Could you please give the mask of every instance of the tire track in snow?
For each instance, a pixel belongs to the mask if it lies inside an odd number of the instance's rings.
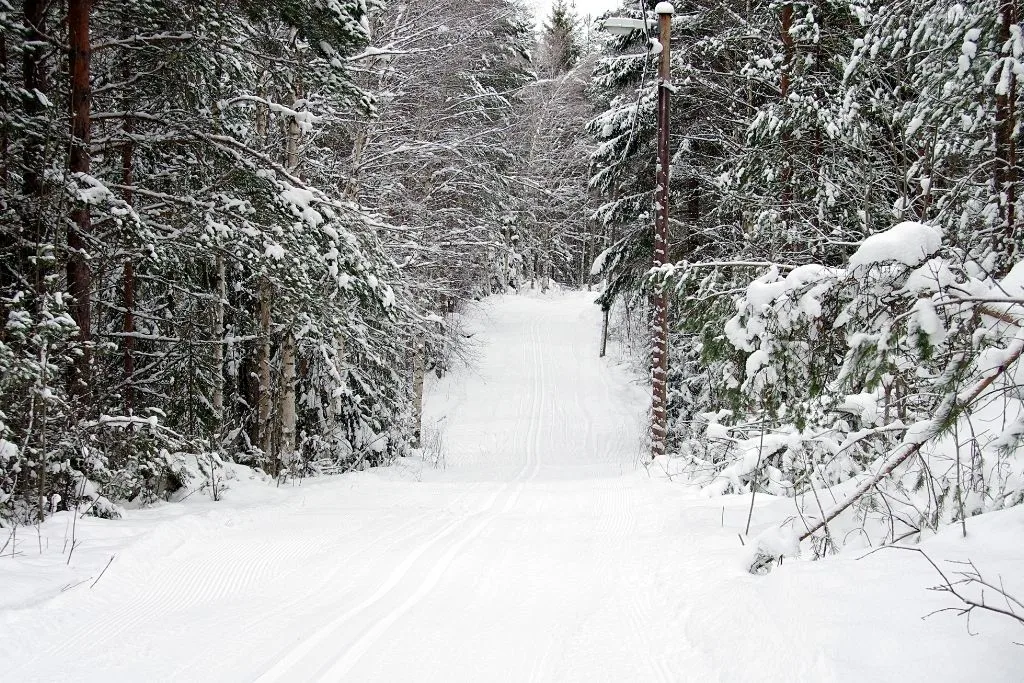
[[[615,462],[620,466],[620,470],[629,463],[630,456],[636,456],[631,452],[636,446],[636,441],[644,437],[644,430],[637,416],[631,415],[627,423],[628,429],[617,430],[611,438],[607,439],[606,452],[610,454],[614,454],[614,458],[609,458],[609,462]],[[615,394],[611,374],[614,369],[609,356],[607,355],[599,361],[602,366],[597,374],[600,379],[604,394],[603,405],[608,406],[618,403],[612,399]],[[623,420],[623,416],[609,414],[606,419],[613,420]]]
[[[530,420],[534,427],[534,436],[527,459],[532,458],[534,464],[528,476],[529,481],[537,477],[540,469],[540,437],[545,427],[544,412],[546,401],[546,381],[544,355],[541,348],[540,336],[540,320],[534,320],[532,326],[531,344],[534,358],[533,367],[536,381],[534,394],[536,398],[534,414]]]
[[[445,572],[460,552],[484,531],[491,522],[514,507],[521,493],[525,472],[525,466],[517,478],[504,483],[491,497],[481,509],[469,517],[454,522],[441,534],[422,546],[399,569],[402,575],[396,576],[370,598],[326,626],[333,633],[347,621],[409,588],[402,581],[411,574],[424,577],[404,600],[377,619],[353,641],[339,657],[328,662],[312,680],[325,681],[341,680],[389,627],[424,599],[443,577]],[[302,660],[293,651],[283,660],[284,668],[276,666],[256,682],[275,681],[288,673]],[[439,551],[442,555],[422,573],[411,572],[420,558],[444,539],[448,540]],[[454,534],[458,528],[468,526],[471,519],[479,519],[464,534]],[[504,496],[504,504],[497,510],[498,500]],[[326,635],[318,632],[314,637],[322,640]]]
[[[322,626],[289,650],[255,680],[259,683],[268,683],[288,678],[321,643],[352,620],[401,592],[406,581],[421,558],[443,542],[447,543],[439,560],[426,571],[426,577],[404,601],[377,620],[359,636],[340,658],[328,663],[319,680],[328,680],[346,673],[375,642],[387,627],[420,602],[439,581],[457,554],[483,531],[498,515],[508,511],[515,505],[527,480],[535,478],[539,470],[538,445],[542,428],[543,399],[542,358],[538,321],[532,320],[530,326],[529,338],[522,348],[522,371],[528,372],[532,379],[532,389],[529,393],[529,411],[521,410],[526,399],[522,397],[511,437],[512,457],[520,447],[526,457],[515,477],[500,486],[480,511],[454,521],[412,550],[371,596]],[[463,535],[456,535],[456,531],[471,519],[482,515],[487,516]],[[489,514],[501,496],[512,489],[499,513]]]
[[[574,385],[573,390],[574,404],[577,410],[577,413],[583,415],[586,425],[584,433],[583,444],[584,453],[590,454],[597,450],[595,447],[593,435],[594,422],[592,405],[590,400],[584,400],[580,398],[582,393],[578,385]],[[574,360],[576,364],[577,374],[579,377],[583,377],[584,362],[579,349],[574,347]]]

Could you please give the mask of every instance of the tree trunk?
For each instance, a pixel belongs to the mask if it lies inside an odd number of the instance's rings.
[[[11,290],[16,282],[16,274],[19,264],[15,256],[16,243],[12,225],[0,230],[0,257],[7,262],[0,264],[0,320],[6,321],[8,317],[4,300],[12,295]],[[9,131],[6,123],[0,123],[0,187],[7,189],[9,174],[8,165],[9,143]],[[9,82],[7,63],[7,34],[0,34],[0,81]],[[0,106],[5,112],[14,109],[6,92],[0,93]],[[0,343],[6,339],[6,325],[0,325]]]
[[[48,461],[47,454],[47,431],[48,427],[47,422],[48,413],[47,408],[47,399],[40,396],[42,403],[40,409],[40,438],[39,442],[40,456],[40,462],[37,474],[38,475],[37,490],[39,508],[37,514],[37,520],[41,523],[45,521],[46,513],[47,485],[47,465]]]
[[[590,290],[589,273],[589,257],[590,243],[589,224],[585,224],[582,238],[581,253],[580,257],[579,286],[581,291],[585,285],[588,292]]]
[[[782,102],[788,97],[790,86],[790,71],[792,67],[795,51],[795,42],[791,33],[793,22],[793,5],[787,2],[780,9],[780,36],[783,47],[784,58],[780,81],[780,91]]]
[[[282,468],[286,468],[295,460],[297,419],[296,412],[296,371],[295,340],[292,332],[288,331],[284,339],[281,350],[283,383],[281,395],[281,432],[280,465],[276,474],[280,474]]]
[[[422,422],[424,387],[425,357],[425,349],[423,343],[416,343],[413,366],[413,403],[412,408],[413,448],[422,448]]]
[[[791,248],[789,233],[792,217],[791,213],[794,196],[791,145],[791,137],[784,121],[781,136],[781,155],[779,176],[781,185],[780,212],[783,222],[784,233],[783,250],[788,252]],[[784,58],[780,78],[780,105],[784,109],[788,106],[787,102],[791,84],[791,72],[795,58],[795,42],[791,32],[793,25],[793,7],[791,3],[786,3],[780,9],[780,36],[783,47]],[[772,258],[781,258],[778,249],[773,249]]]
[[[607,305],[602,308],[602,328],[600,346],[600,352],[599,357],[605,357],[606,354],[609,328],[610,305]]]
[[[225,327],[225,307],[227,298],[226,283],[226,269],[224,255],[219,250],[215,260],[216,278],[215,289],[216,301],[214,308],[214,323],[213,328],[214,342],[213,347],[214,357],[213,362],[214,366],[212,400],[215,422],[218,428],[224,423],[224,363],[225,349],[224,345]]]
[[[298,141],[299,143],[300,129],[298,123],[295,117],[288,118],[286,140],[286,167],[295,175],[299,162]]]
[[[285,468],[293,461],[296,447],[296,431],[297,427],[296,400],[295,339],[290,328],[285,336],[282,347],[282,387],[280,397],[281,430],[280,463]],[[286,167],[292,174],[297,174],[299,163],[299,147],[300,127],[295,117],[290,117],[287,122],[285,145]]]
[[[43,220],[45,144],[35,126],[29,126],[26,131],[26,138],[23,150],[23,170],[22,189],[25,200],[21,217],[27,244],[18,249],[21,261],[20,272],[31,273],[34,291],[38,294],[43,293],[46,268],[42,261],[34,258],[44,238],[46,229]],[[26,31],[23,52],[23,76],[24,88],[22,92],[23,106],[26,118],[30,120],[40,116],[45,112],[45,107],[37,93],[45,94],[48,90],[46,56],[47,49],[45,20],[47,0],[24,0],[24,11]]]
[[[258,357],[259,387],[259,395],[258,416],[260,440],[260,447],[267,458],[273,461],[274,457],[273,448],[273,431],[271,423],[271,411],[272,393],[270,363],[271,351],[270,326],[271,314],[271,287],[268,279],[264,276],[260,281],[259,304],[259,320],[260,342]]]
[[[68,0],[68,14],[71,122],[71,137],[69,169],[72,174],[88,174],[91,169],[90,143],[91,139],[90,20],[92,0]],[[89,389],[91,357],[89,346],[91,338],[91,273],[87,258],[87,246],[85,240],[91,231],[91,217],[88,205],[78,204],[73,211],[67,234],[68,257],[67,266],[68,289],[73,299],[71,314],[79,328],[78,339],[83,348],[76,361],[70,389],[72,394],[84,399]]]
[[[125,378],[124,401],[125,412],[130,414],[134,408],[134,386],[136,331],[134,312],[136,283],[133,257],[129,254],[123,266],[122,291],[124,310],[123,331],[124,335],[122,343],[123,355],[123,369]],[[122,183],[127,188],[124,192],[124,199],[130,206],[133,202],[133,194],[132,190],[134,165],[134,143],[129,141],[122,148]],[[125,131],[129,136],[132,131],[132,119],[128,117],[125,121]]]
[[[331,392],[327,406],[328,433],[333,438],[338,439],[342,438],[342,419],[343,415],[342,396],[346,381],[346,369],[343,362],[345,351],[345,340],[341,334],[335,334],[334,341],[333,366],[336,385],[335,389]]]
[[[358,200],[360,186],[361,166],[368,137],[368,133],[367,129],[369,123],[366,124],[360,128],[356,135],[351,156],[351,169],[349,178],[345,186],[344,194],[344,198],[354,202]]]
[[[8,168],[9,132],[6,124],[0,124],[0,187],[6,187],[9,173]],[[7,71],[7,64],[8,60],[7,49],[7,34],[0,34],[0,81],[9,82]],[[11,107],[5,92],[0,97],[0,106],[9,111]]]
[[[660,56],[658,98],[658,160],[655,198],[656,204],[656,220],[654,228],[654,267],[658,268],[668,263],[669,226],[668,222],[669,206],[670,161],[668,130],[669,126],[671,14],[659,14],[661,44],[663,48]],[[653,313],[651,320],[651,370],[652,392],[651,453],[653,459],[665,454],[667,449],[668,395],[668,295],[664,287],[655,291],[651,298]]]
[[[1016,224],[1017,218],[1015,209],[1017,177],[1016,140],[1017,117],[1016,106],[1016,76],[1011,68],[1005,90],[998,89],[996,100],[995,151],[997,162],[994,167],[995,190],[1002,195],[1000,203],[1003,222],[1003,234],[996,239],[997,249],[1002,252],[1000,260],[1003,272],[1015,263],[1019,237]],[[999,9],[1000,13],[999,42],[1005,52],[1011,44],[1011,27],[1016,25],[1018,20],[1017,0],[1001,0]],[[1004,55],[1003,60],[1012,58],[1012,52]],[[997,74],[995,79],[1000,80],[1002,74]]]

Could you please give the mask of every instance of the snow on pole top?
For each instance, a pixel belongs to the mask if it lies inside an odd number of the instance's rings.
[[[674,14],[674,7],[671,2],[662,1],[658,3],[655,9],[655,12],[660,15],[670,15]]]
[[[909,266],[918,266],[940,249],[942,242],[942,234],[939,229],[919,222],[902,222],[887,230],[867,237],[861,244],[857,251],[851,256],[849,264],[851,269],[863,266],[870,266],[877,263],[896,262]]]

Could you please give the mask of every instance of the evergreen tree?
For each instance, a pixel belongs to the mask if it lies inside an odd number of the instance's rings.
[[[569,70],[576,66],[583,53],[579,18],[577,16],[572,5],[563,0],[555,0],[549,15],[543,24],[537,51],[537,65],[541,73],[547,77],[554,76]]]

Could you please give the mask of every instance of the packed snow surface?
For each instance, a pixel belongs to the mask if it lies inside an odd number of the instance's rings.
[[[0,557],[0,677],[7,681],[612,681],[1019,681],[1022,631],[1007,620],[972,616],[970,637],[963,619],[936,610],[957,605],[945,594],[927,590],[938,578],[917,553],[895,550],[850,553],[822,562],[788,560],[766,577],[746,572],[755,548],[796,552],[794,531],[777,523],[793,516],[792,501],[758,495],[750,534],[741,546],[750,497],[710,497],[666,477],[665,463],[641,467],[647,392],[624,368],[597,356],[600,313],[590,293],[492,297],[468,312],[462,329],[471,343],[471,363],[429,386],[427,405],[428,452],[386,468],[277,488],[241,469],[218,503],[200,491],[184,502],[131,511],[120,521],[79,518],[74,531],[78,544],[69,562],[65,545],[73,519],[61,513],[40,528],[20,529],[14,556]],[[1024,515],[1017,508],[970,521],[966,541],[954,529],[924,542],[936,561],[974,559],[987,573],[1018,583],[1024,560]]]

